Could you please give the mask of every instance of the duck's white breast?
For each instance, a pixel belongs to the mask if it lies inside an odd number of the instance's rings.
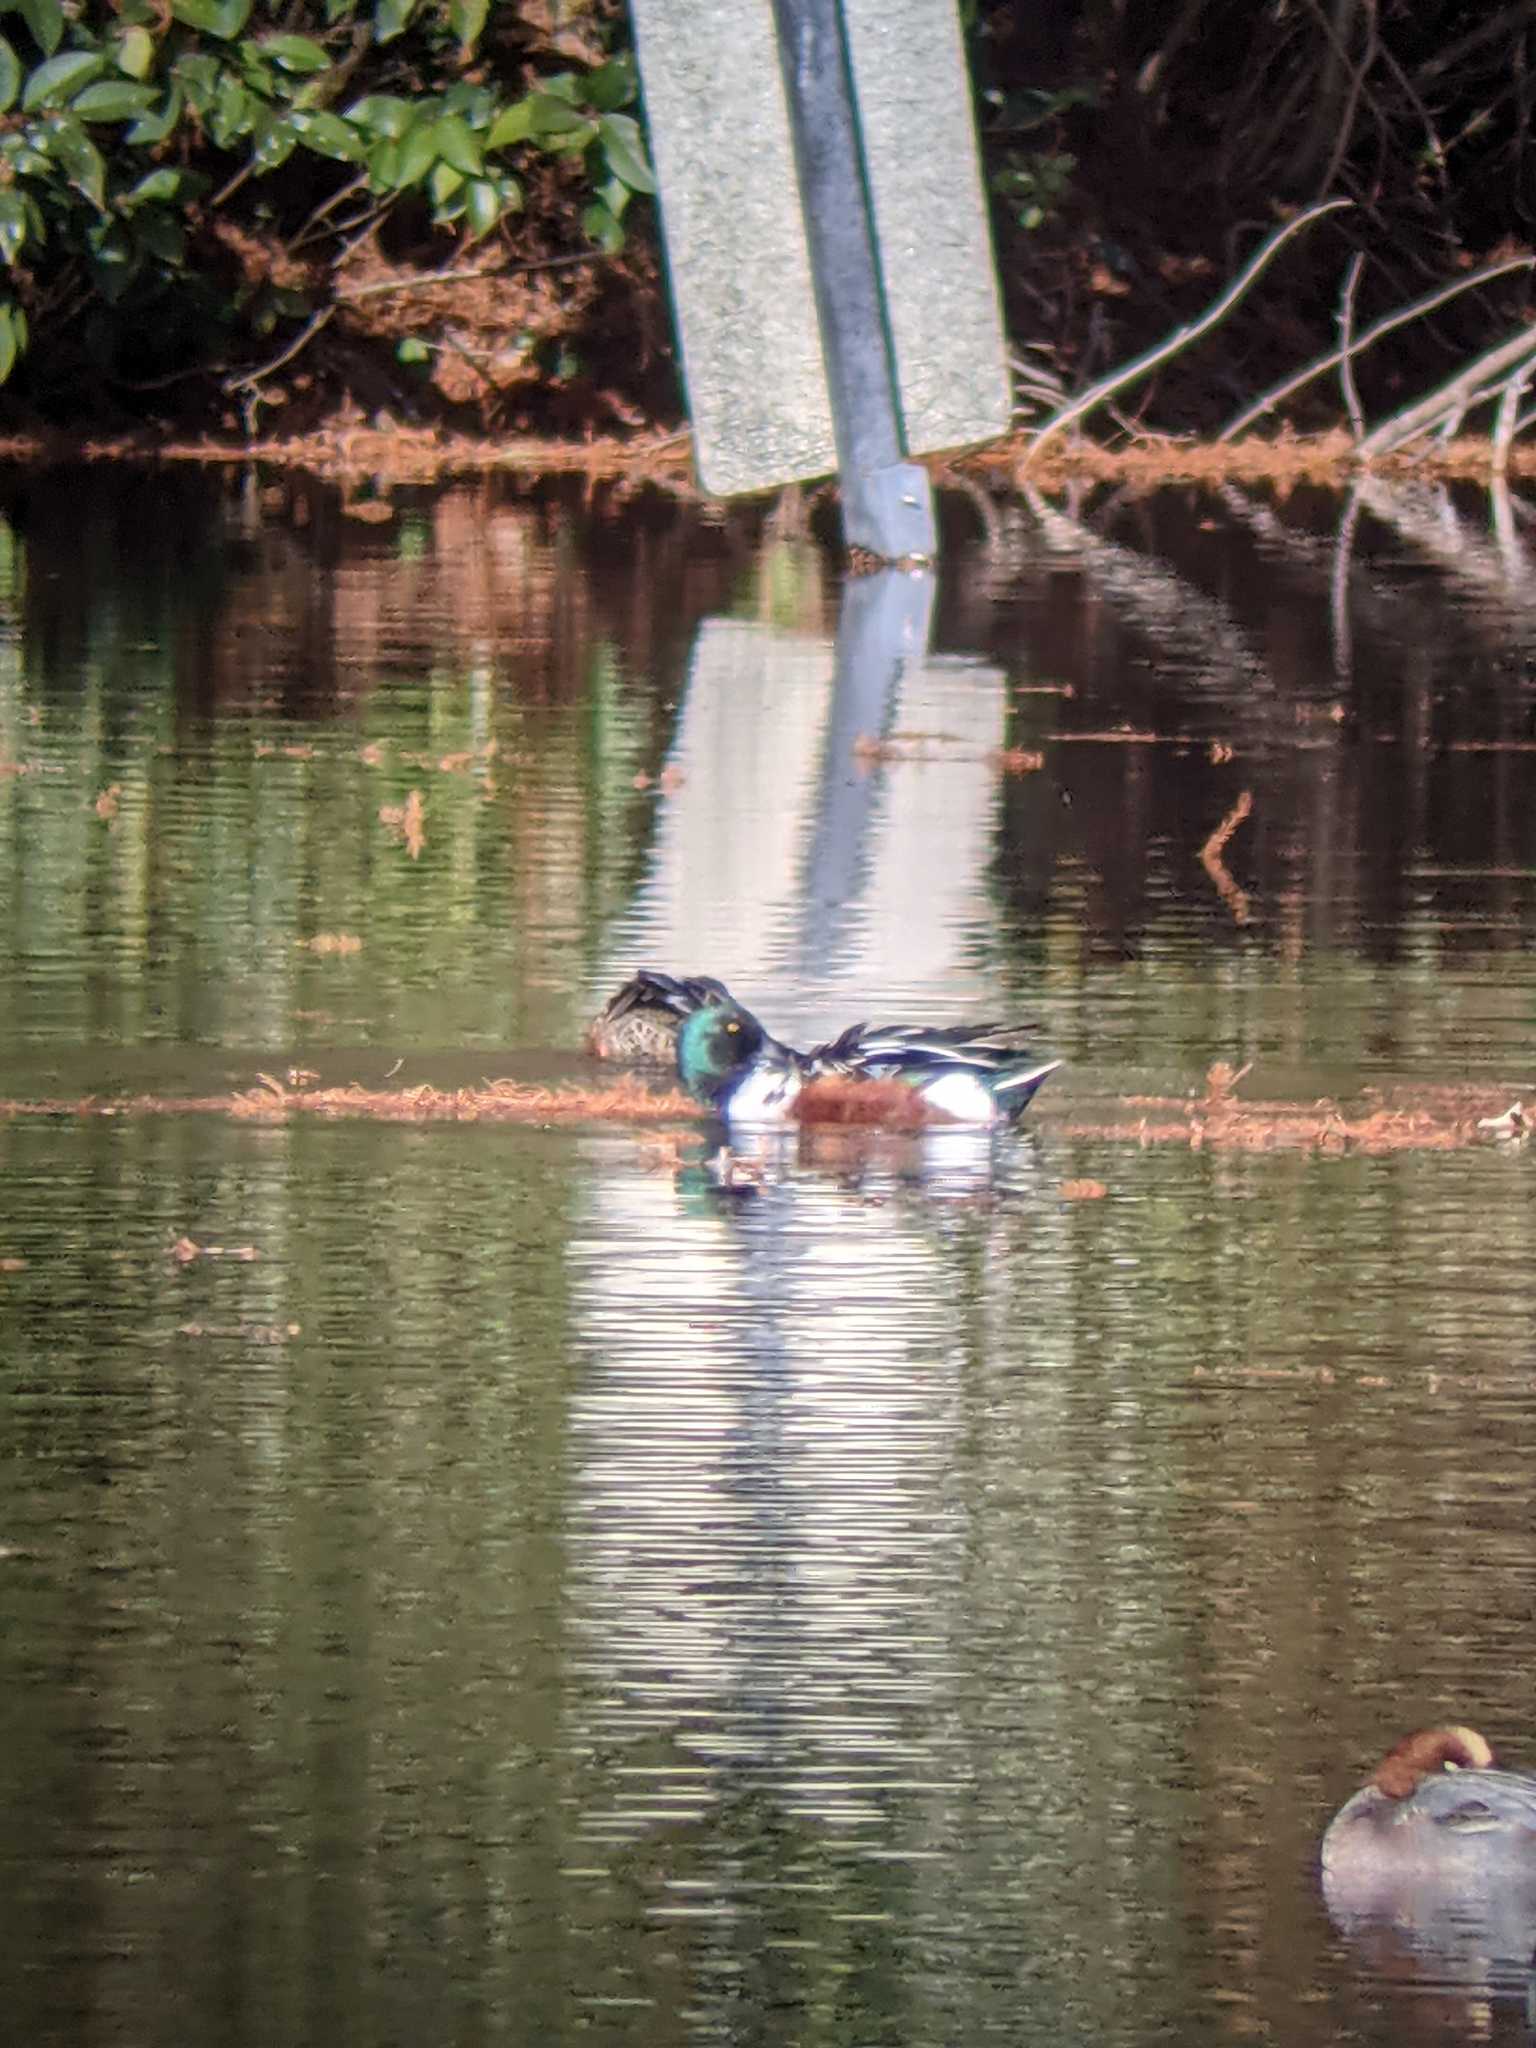
[[[919,1092],[925,1102],[963,1123],[989,1125],[997,1121],[1000,1114],[998,1104],[984,1082],[973,1073],[963,1070],[944,1073],[921,1085]]]
[[[749,1073],[730,1097],[728,1108],[729,1121],[733,1124],[775,1124],[785,1121],[802,1084],[799,1074],[791,1070],[767,1069]]]

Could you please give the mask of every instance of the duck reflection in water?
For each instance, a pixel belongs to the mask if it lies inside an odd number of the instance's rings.
[[[1332,1920],[1380,1967],[1408,1964],[1421,1979],[1528,1991],[1536,1932],[1536,1775],[1497,1769],[1489,1742],[1473,1729],[1455,1725],[1422,1729],[1400,1741],[1335,1817],[1324,1834],[1321,1857],[1324,1898]]]

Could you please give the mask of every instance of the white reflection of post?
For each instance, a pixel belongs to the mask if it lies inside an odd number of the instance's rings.
[[[697,635],[677,737],[668,761],[652,867],[608,950],[602,982],[608,987],[640,965],[719,976],[785,1035],[841,1022],[839,987],[856,991],[860,1015],[876,1006],[943,1019],[994,1000],[973,939],[993,922],[985,882],[994,834],[1005,707],[1001,672],[970,661],[925,658],[932,578],[892,570],[848,585],[837,645],[736,620],[707,619]]]
[[[620,1758],[580,1829],[589,1842],[624,1841],[662,1821],[701,1818],[741,1769],[807,1818],[883,1837],[891,1819],[882,1795],[893,1781],[939,1795],[953,1775],[951,1758],[929,1748],[932,1704],[953,1686],[948,1599],[961,1572],[964,1528],[948,1486],[960,1424],[960,1345],[951,1308],[957,1284],[946,1239],[887,1203],[871,1205],[830,1181],[808,1180],[742,1208],[637,1171],[627,1151],[593,1167],[588,1222],[569,1239],[570,1294],[583,1366],[570,1403],[567,1614],[584,1699],[572,1705],[574,1748]]]

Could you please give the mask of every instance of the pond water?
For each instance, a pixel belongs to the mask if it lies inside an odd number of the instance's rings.
[[[79,2044],[533,2042],[900,2044],[1527,2040],[1524,1926],[1353,1931],[1330,1924],[1316,1874],[1321,1826],[1398,1734],[1440,1718],[1481,1727],[1508,1763],[1536,1765],[1530,1672],[1536,1597],[1536,1221],[1531,1154],[1490,1142],[1448,1152],[1224,1151],[1074,1135],[1074,1103],[1199,1090],[1213,1061],[1252,1066],[1245,1090],[1301,1100],[1465,1082],[1536,1094],[1536,587],[1528,503],[1469,492],[1029,498],[1005,510],[953,499],[939,587],[900,595],[906,658],[848,684],[835,567],[793,502],[723,518],[670,499],[485,484],[353,499],[319,483],[100,470],[0,477],[0,1093],[45,1108],[0,1117],[0,2000],[17,2041]],[[303,1072],[338,1082],[591,1081],[583,1021],[636,964],[722,975],[786,1037],[820,1037],[860,1016],[1024,1016],[1067,1065],[996,1157],[850,1142],[723,1187],[706,1127],[553,1129],[147,1113],[127,1097],[209,1095]]]

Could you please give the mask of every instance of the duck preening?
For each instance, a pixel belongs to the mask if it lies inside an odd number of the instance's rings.
[[[779,1041],[719,982],[705,976],[680,979],[643,970],[614,995],[591,1029],[588,1043],[610,1055],[628,1019],[643,1020],[644,1057],[653,1057],[670,1035],[679,1079],[697,1101],[734,1124],[845,1123],[916,1127],[935,1121],[988,1126],[1017,1120],[1058,1061],[1042,1061],[1026,1047],[1023,1028],[992,1024],[945,1027],[858,1024],[804,1053]]]
[[[675,1069],[678,1032],[683,1019],[709,1001],[730,999],[724,985],[708,977],[680,978],[649,970],[640,970],[616,991],[587,1028],[586,1048],[598,1058],[664,1064]]]
[[[1452,1882],[1459,1872],[1509,1858],[1536,1870],[1536,1775],[1498,1769],[1487,1739],[1471,1728],[1452,1725],[1421,1729],[1400,1741],[1328,1825],[1322,1844],[1323,1872],[1330,1889],[1370,1890],[1402,1876],[1442,1876]]]

